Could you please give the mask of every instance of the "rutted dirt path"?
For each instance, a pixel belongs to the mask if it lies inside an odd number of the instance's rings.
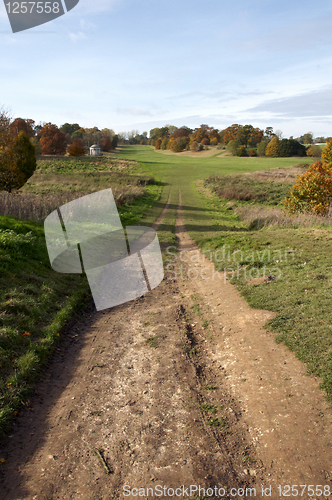
[[[285,347],[274,342],[273,335],[261,328],[272,313],[250,309],[232,285],[224,283],[223,274],[213,276],[212,264],[201,256],[184,230],[182,215],[179,210],[177,229],[180,252],[160,285],[143,297],[106,311],[96,312],[93,306],[67,327],[62,346],[55,355],[27,408],[19,414],[12,436],[0,451],[8,463],[1,467],[0,500],[26,499],[43,500],[134,498],[134,493],[143,498],[157,497],[158,487],[167,488],[158,498],[170,498],[173,489],[183,487],[174,498],[189,498],[190,485],[211,488],[216,499],[215,488],[225,488],[226,496],[232,488],[240,488],[239,499],[246,488],[256,487],[256,498],[261,498],[261,485],[272,488],[270,498],[279,499],[277,484],[319,484],[332,486],[331,413],[314,378],[305,376],[305,368]],[[131,488],[144,488],[125,496]]]

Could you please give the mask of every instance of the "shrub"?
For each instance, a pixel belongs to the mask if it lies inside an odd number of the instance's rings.
[[[210,144],[216,146],[218,143],[218,139],[217,137],[213,137],[210,141]]]
[[[205,145],[209,145],[210,144],[210,140],[206,137],[202,139],[201,144],[205,146]]]
[[[81,156],[85,155],[85,148],[82,140],[80,139],[75,139],[72,144],[68,147],[68,152],[69,156]]]
[[[248,155],[248,154],[245,146],[243,145],[242,145],[238,147],[236,151],[236,156],[243,157],[249,156]]]
[[[312,145],[308,147],[306,151],[306,155],[312,157],[320,158],[322,152],[320,147],[316,145]]]
[[[251,148],[253,149],[250,149],[249,153],[249,157],[256,157],[257,155],[255,149]]]
[[[190,146],[192,151],[198,151],[199,149],[199,145],[197,141],[193,141],[191,144],[191,146]]]
[[[234,139],[229,141],[226,147],[227,151],[231,153],[232,155],[236,155],[237,149],[238,149],[240,144],[239,141]]]
[[[329,212],[330,207],[332,203],[332,165],[325,164],[318,160],[317,162],[313,163],[304,174],[298,176],[296,182],[291,190],[290,197],[283,200],[284,209],[291,214],[303,212],[312,212],[318,215],[326,216]]]

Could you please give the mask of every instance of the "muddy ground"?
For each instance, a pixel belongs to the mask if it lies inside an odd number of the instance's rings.
[[[162,283],[143,297],[114,308],[96,313],[93,303],[66,327],[62,341],[40,381],[30,402],[19,414],[8,439],[1,444],[0,455],[8,461],[0,469],[0,500],[32,499],[37,500],[70,499],[99,500],[127,498],[246,498],[250,497],[279,499],[285,496],[327,499],[332,486],[331,410],[318,387],[320,381],[305,374],[305,367],[283,345],[274,343],[274,335],[262,327],[274,313],[251,309],[222,273],[216,273],[209,261],[200,254],[184,228],[180,209],[176,226],[180,252],[172,260]],[[287,485],[324,485],[326,490],[299,488],[298,496],[287,489]]]

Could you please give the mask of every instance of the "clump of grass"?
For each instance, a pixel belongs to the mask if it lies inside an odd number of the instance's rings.
[[[206,425],[211,426],[219,427],[220,425],[221,427],[225,426],[225,423],[221,417],[211,417],[206,423]]]

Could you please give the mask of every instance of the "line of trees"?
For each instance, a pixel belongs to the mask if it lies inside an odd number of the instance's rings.
[[[36,125],[34,120],[18,118],[12,121],[8,117],[2,110],[2,114],[7,116],[9,122],[8,126],[11,134],[17,135],[21,132],[28,136],[32,144],[35,146],[36,154],[51,155],[62,155],[67,152],[72,155],[85,154],[92,144],[98,144],[102,151],[108,152],[114,150],[118,143],[118,137],[112,129],[105,128],[100,131],[97,127],[89,128],[84,128],[76,123],[72,124],[66,123],[59,127],[51,122]]]
[[[72,124],[66,123],[60,127],[50,122],[36,125],[35,120],[19,118],[12,119],[7,111],[0,107],[0,189],[10,192],[23,186],[32,175],[36,168],[36,155],[63,155],[67,153],[72,156],[84,155],[92,144],[98,144],[103,152],[112,151],[117,147],[118,137],[112,129],[105,128],[100,131],[97,127],[85,128],[76,123]]]
[[[320,137],[315,139],[310,131],[299,138],[282,139],[282,132],[278,130],[274,131],[272,127],[268,127],[263,130],[250,124],[244,125],[234,124],[222,130],[203,124],[199,127],[194,129],[184,126],[178,128],[172,125],[151,129],[148,139],[146,131],[141,135],[136,131],[121,135],[121,141],[133,144],[145,144],[152,145],[157,149],[167,149],[177,152],[188,150],[199,151],[210,145],[227,149],[231,154],[239,156],[320,156],[321,149],[314,143],[328,142],[331,138]]]

